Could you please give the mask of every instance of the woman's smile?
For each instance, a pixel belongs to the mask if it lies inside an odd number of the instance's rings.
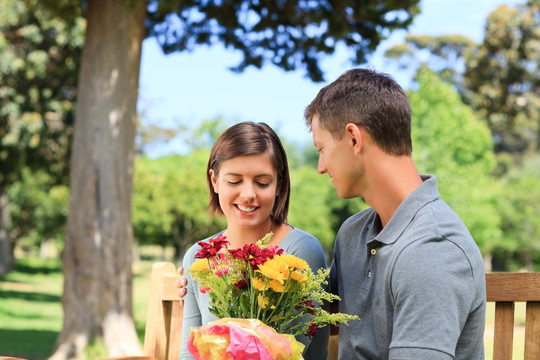
[[[259,208],[255,206],[243,205],[237,204],[236,206],[241,212],[246,213],[252,213]]]

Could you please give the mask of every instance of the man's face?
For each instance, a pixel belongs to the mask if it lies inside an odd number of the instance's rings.
[[[337,194],[341,198],[352,198],[358,196],[354,188],[356,184],[355,174],[355,170],[357,163],[354,154],[353,143],[352,139],[344,132],[342,139],[336,141],[329,132],[320,123],[318,115],[315,115],[312,120],[311,127],[314,145],[319,150],[319,158],[317,171],[321,174],[327,173],[332,179],[332,185],[336,187]]]

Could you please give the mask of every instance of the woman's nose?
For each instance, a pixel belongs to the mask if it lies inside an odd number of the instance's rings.
[[[252,184],[247,182],[243,185],[241,194],[243,198],[244,198],[247,200],[253,200],[256,196],[254,184]]]

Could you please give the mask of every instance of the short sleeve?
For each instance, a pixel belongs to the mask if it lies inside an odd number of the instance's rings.
[[[458,339],[473,305],[476,292],[472,268],[461,248],[451,242],[432,238],[415,242],[403,250],[395,264],[392,274],[391,286],[395,307],[392,341],[390,345],[390,359],[412,356],[416,359],[453,359]]]

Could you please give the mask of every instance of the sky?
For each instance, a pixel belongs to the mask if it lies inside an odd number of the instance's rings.
[[[304,124],[303,111],[323,86],[334,80],[347,70],[354,67],[366,67],[390,74],[402,87],[407,88],[412,75],[401,70],[382,56],[385,50],[404,41],[406,31],[394,31],[368,59],[368,63],[356,66],[348,61],[348,53],[342,48],[322,62],[325,79],[323,83],[314,83],[306,77],[303,69],[292,72],[286,72],[269,63],[261,69],[249,68],[239,75],[227,69],[239,63],[240,54],[217,45],[212,47],[200,46],[193,51],[164,55],[154,39],[148,39],[143,42],[138,110],[145,112],[144,121],[166,127],[175,127],[179,124],[195,128],[204,120],[221,116],[229,123],[244,121],[264,122],[273,127],[279,135],[289,141],[301,144],[311,141],[311,135]],[[431,35],[456,34],[464,35],[477,42],[482,42],[486,17],[499,6],[503,4],[513,5],[522,4],[526,0],[420,0],[421,11],[407,31],[413,34]],[[178,140],[148,148],[149,157],[157,157],[175,153],[182,153],[185,149]]]

